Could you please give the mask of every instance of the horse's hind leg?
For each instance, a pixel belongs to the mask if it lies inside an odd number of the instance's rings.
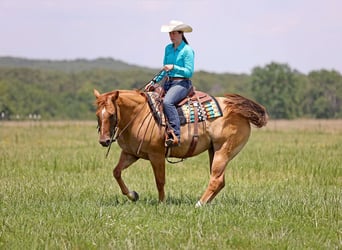
[[[230,160],[231,160],[237,155],[247,142],[250,133],[246,133],[245,132],[243,136],[230,136],[227,141],[222,144],[214,144],[212,151],[209,151],[209,157],[211,158],[213,155],[212,161],[210,160],[211,165],[210,166],[211,171],[210,174],[210,179],[209,184],[206,190],[199,201],[197,202],[196,207],[201,206],[212,201],[218,193],[222,190],[225,185],[225,171],[226,167]]]
[[[225,185],[225,176],[224,174],[226,166],[229,160],[229,158],[223,154],[219,152],[216,152],[214,156],[213,161],[211,166],[211,170],[209,184],[206,190],[199,201],[197,202],[196,207],[198,207],[210,202],[210,201],[214,199],[215,197]]]
[[[128,167],[139,159],[136,156],[128,154],[123,151],[121,151],[121,153],[119,161],[113,171],[113,175],[119,185],[122,192],[125,195],[131,200],[133,201],[137,201],[139,197],[137,193],[135,191],[131,191],[128,189],[121,176],[122,171],[126,168]]]
[[[210,169],[210,174],[212,171],[212,167],[214,156],[214,151],[213,144],[208,150],[209,161]]]

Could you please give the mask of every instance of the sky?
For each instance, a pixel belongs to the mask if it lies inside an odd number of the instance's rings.
[[[161,25],[166,24],[171,20],[179,20],[192,26],[193,32],[185,35],[195,53],[195,69],[218,73],[251,73],[254,67],[263,67],[272,62],[288,64],[290,68],[306,74],[310,71],[324,69],[342,71],[342,0],[196,0],[0,0],[0,56],[11,56],[35,59],[65,60],[82,59],[95,59],[101,57],[111,58],[144,67],[161,68],[165,46],[170,42],[168,34],[159,32]]]

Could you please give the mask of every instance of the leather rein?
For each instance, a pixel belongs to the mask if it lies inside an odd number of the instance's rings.
[[[125,126],[119,133],[119,128],[118,126],[120,121],[118,117],[118,108],[116,102],[116,101],[113,102],[115,110],[114,114],[111,115],[112,122],[114,119],[113,125],[114,123],[113,129],[112,127],[111,133],[110,144],[109,144],[107,152],[105,156],[107,158],[109,154],[111,147],[112,143],[117,141],[117,140],[127,129],[140,113],[143,109],[147,103],[147,102],[144,103],[141,108],[134,116]]]

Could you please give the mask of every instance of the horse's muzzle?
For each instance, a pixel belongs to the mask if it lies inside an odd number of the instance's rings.
[[[108,147],[111,143],[111,139],[109,138],[103,138],[105,139],[100,139],[99,142],[103,147]]]

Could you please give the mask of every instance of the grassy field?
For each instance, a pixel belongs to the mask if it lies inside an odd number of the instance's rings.
[[[0,249],[284,249],[342,249],[342,121],[295,121],[271,121],[265,129],[254,129],[246,148],[228,165],[226,173],[226,186],[211,204],[199,209],[193,207],[206,188],[209,176],[207,153],[175,165],[167,165],[166,203],[159,204],[151,167],[147,161],[141,160],[124,172],[123,176],[130,189],[137,191],[141,199],[135,204],[122,195],[112,176],[112,170],[120,151],[114,144],[107,160],[105,156],[106,150],[97,143],[96,122],[0,123]]]

